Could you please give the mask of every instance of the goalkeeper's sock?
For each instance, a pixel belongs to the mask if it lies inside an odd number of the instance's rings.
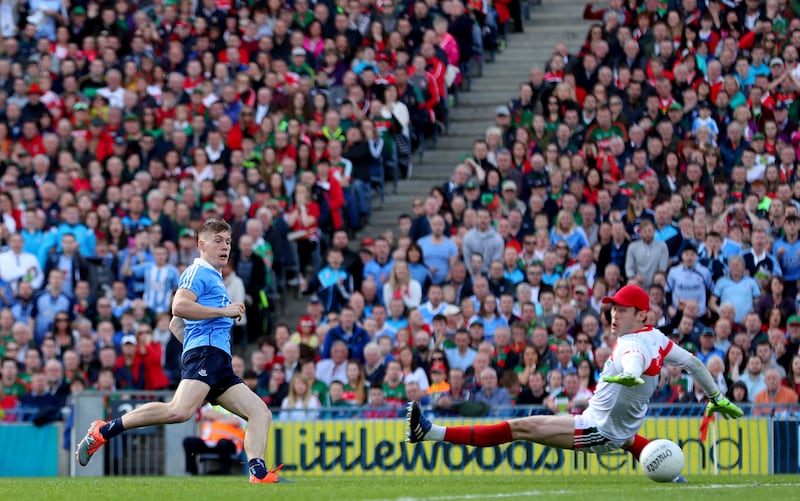
[[[263,479],[267,475],[267,471],[264,460],[260,458],[257,458],[249,460],[248,465],[250,474],[255,477],[259,479]]]
[[[503,444],[513,441],[509,423],[506,421],[492,425],[479,425],[469,426],[447,427],[445,430],[444,441],[451,443],[469,445],[479,447],[485,447]]]
[[[104,439],[108,440],[115,437],[119,435],[125,431],[122,422],[122,418],[117,418],[108,422],[99,429],[100,434],[102,435]]]
[[[623,447],[623,448],[631,453],[636,461],[639,461],[642,450],[650,443],[650,440],[645,437],[638,434],[634,436],[633,444]]]

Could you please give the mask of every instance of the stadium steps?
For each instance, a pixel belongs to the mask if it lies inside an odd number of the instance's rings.
[[[560,41],[565,42],[573,53],[583,43],[589,24],[580,18],[586,0],[542,0],[541,5],[532,6],[531,19],[525,23],[525,32],[520,34],[509,33],[507,48],[497,53],[493,63],[484,63],[483,77],[478,77],[475,66],[471,91],[461,92],[458,106],[451,110],[449,134],[440,136],[436,148],[428,139],[422,163],[415,152],[411,180],[400,180],[397,194],[392,194],[392,182],[387,180],[385,201],[382,207],[378,198],[373,199],[373,213],[369,225],[357,234],[353,246],[361,237],[374,237],[389,229],[396,230],[397,215],[410,212],[413,198],[426,195],[433,186],[441,184],[448,179],[460,157],[471,150],[472,142],[477,138],[484,136],[486,128],[492,124],[495,108],[506,103],[517,94],[519,84],[527,80],[530,67],[544,65],[551,55],[553,46]],[[294,326],[297,318],[305,312],[306,301],[294,299],[293,292],[286,299],[286,308],[279,319]]]

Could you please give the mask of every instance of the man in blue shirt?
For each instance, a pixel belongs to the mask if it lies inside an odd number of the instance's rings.
[[[171,402],[153,402],[143,405],[119,418],[107,422],[100,420],[92,422],[86,435],[79,444],[75,453],[80,465],[85,466],[96,451],[105,443],[125,430],[154,425],[183,422],[192,418],[204,400],[220,405],[249,421],[244,441],[244,448],[249,459],[250,483],[274,483],[280,481],[274,470],[267,471],[263,457],[272,416],[264,402],[233,372],[230,347],[231,331],[235,320],[245,313],[245,304],[231,302],[222,278],[221,270],[228,261],[231,250],[231,228],[226,221],[212,219],[205,222],[199,233],[198,242],[200,257],[182,273],[173,304],[173,320],[170,325],[171,332],[183,343],[181,382]]]
[[[798,239],[798,233],[800,230],[800,219],[797,215],[790,214],[785,219],[784,232],[784,236],[775,241],[773,245],[772,252],[778,259],[786,284],[786,289],[784,294],[793,297],[797,290],[797,280],[800,279],[800,239]]]

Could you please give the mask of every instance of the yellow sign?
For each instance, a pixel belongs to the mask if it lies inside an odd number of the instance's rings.
[[[266,456],[270,464],[284,464],[284,471],[295,476],[310,476],[337,474],[351,474],[379,476],[413,474],[441,475],[457,473],[474,474],[480,472],[493,472],[501,474],[549,475],[590,474],[630,474],[639,472],[632,457],[624,451],[601,454],[578,453],[550,448],[528,442],[520,442],[485,448],[430,442],[414,445],[405,443],[405,420],[355,420],[303,422],[274,422]],[[719,422],[716,440],[717,448],[712,445],[712,433],[704,444],[699,439],[700,420],[695,418],[648,418],[640,433],[649,438],[667,438],[679,444],[686,456],[685,474],[713,473],[715,466],[721,473],[764,474],[769,473],[769,419],[746,419]],[[480,421],[463,422],[450,420],[438,423],[444,425],[475,424]]]

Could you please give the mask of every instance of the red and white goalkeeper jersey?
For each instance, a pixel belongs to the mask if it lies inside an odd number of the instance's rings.
[[[614,441],[623,442],[632,437],[638,432],[648,408],[648,403],[658,386],[662,367],[666,363],[688,368],[692,355],[671,341],[660,331],[650,326],[619,338],[602,372],[602,376],[616,376],[624,373],[622,362],[623,356],[641,356],[641,370],[627,371],[641,376],[646,383],[635,387],[629,387],[619,384],[600,381],[584,415],[588,414],[593,418],[600,434]]]

